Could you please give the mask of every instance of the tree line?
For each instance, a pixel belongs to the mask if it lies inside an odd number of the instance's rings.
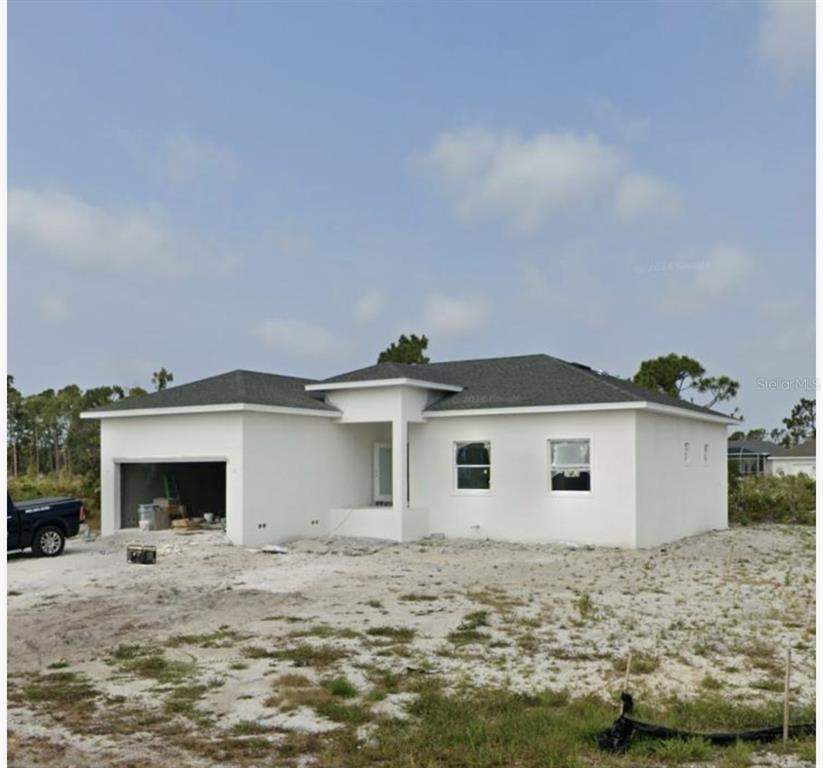
[[[125,388],[118,385],[93,387],[84,391],[76,384],[68,385],[58,390],[48,389],[36,394],[24,395],[14,386],[14,376],[7,375],[7,473],[14,477],[27,473],[40,474],[52,472],[97,476],[99,472],[100,430],[97,420],[84,420],[79,417],[82,412],[127,398],[147,394],[147,390],[140,387]],[[152,384],[156,392],[163,389],[173,380],[173,374],[164,367],[152,375]]]

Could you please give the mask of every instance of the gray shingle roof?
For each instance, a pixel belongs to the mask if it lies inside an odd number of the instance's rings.
[[[165,408],[207,405],[234,404],[242,403],[329,411],[336,413],[336,409],[305,391],[305,385],[314,381],[307,379],[241,370],[231,372],[168,388],[162,391],[123,400],[97,408],[92,411],[115,411],[148,408]]]
[[[793,446],[787,448],[782,446],[776,446],[777,450],[775,450],[773,455],[780,457],[814,457],[816,454],[816,439],[808,439],[803,443]]]
[[[747,440],[732,440],[728,441],[728,454],[762,454],[769,455],[778,453],[782,450],[780,446],[773,442],[761,440]]]
[[[321,392],[305,392],[306,384],[353,383],[386,379],[407,378],[462,387],[462,391],[446,394],[426,410],[433,411],[564,405],[579,405],[636,402],[649,402],[724,417],[721,413],[647,389],[576,363],[571,363],[544,354],[421,364],[382,363],[329,378],[321,381],[239,370],[178,386],[140,397],[130,398],[95,409],[102,411],[245,403],[338,412],[323,401]]]
[[[354,382],[405,377],[434,382],[462,386],[463,391],[447,395],[429,407],[427,411],[562,405],[578,405],[645,401],[720,416],[726,415],[634,384],[576,363],[571,363],[543,354],[422,364],[382,363],[322,380],[320,383]]]

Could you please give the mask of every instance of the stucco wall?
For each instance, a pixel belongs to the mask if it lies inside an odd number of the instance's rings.
[[[615,412],[535,414],[437,418],[410,426],[410,458],[411,506],[428,509],[431,532],[454,537],[476,537],[518,541],[567,541],[630,547],[635,546],[635,414],[628,410]],[[590,438],[591,442],[592,493],[569,495],[551,493],[549,489],[548,439]],[[487,493],[465,493],[454,489],[454,441],[487,440],[491,442],[491,491]]]
[[[287,541],[293,537],[327,535],[330,529],[330,510],[334,507],[362,506],[373,504],[373,443],[391,441],[389,424],[340,424],[325,418],[246,412],[243,416],[243,439],[245,475],[242,544],[250,546]]]
[[[227,533],[233,541],[240,542],[242,534],[242,516],[236,513],[243,508],[243,481],[242,422],[240,413],[197,414],[111,418],[101,420],[101,535],[110,535],[119,529],[119,505],[120,495],[118,461],[149,462],[226,460]]]
[[[637,546],[650,547],[708,530],[726,528],[728,524],[727,505],[727,442],[726,425],[676,416],[639,412],[637,418]],[[689,461],[684,458],[684,442],[689,442]],[[708,445],[708,461],[704,462],[704,445]]]
[[[766,473],[769,474],[797,475],[803,473],[813,479],[816,477],[816,457],[802,457],[780,458],[770,457],[766,463]]]

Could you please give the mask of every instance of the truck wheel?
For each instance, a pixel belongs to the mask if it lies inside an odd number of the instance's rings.
[[[65,536],[62,530],[58,526],[47,525],[37,530],[32,545],[32,550],[36,556],[53,557],[61,554],[65,545]]]

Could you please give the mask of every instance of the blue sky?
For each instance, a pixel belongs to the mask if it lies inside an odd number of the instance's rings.
[[[9,9],[9,368],[25,393],[68,383],[148,385],[152,371],[166,365],[179,383],[236,368],[320,377],[369,364],[400,332],[426,332],[433,360],[544,352],[629,376],[643,359],[672,351],[697,357],[712,374],[727,373],[742,382],[738,404],[749,426],[776,426],[799,397],[813,394],[794,380],[814,376],[814,11],[807,2],[643,3],[92,3],[16,2]]]

